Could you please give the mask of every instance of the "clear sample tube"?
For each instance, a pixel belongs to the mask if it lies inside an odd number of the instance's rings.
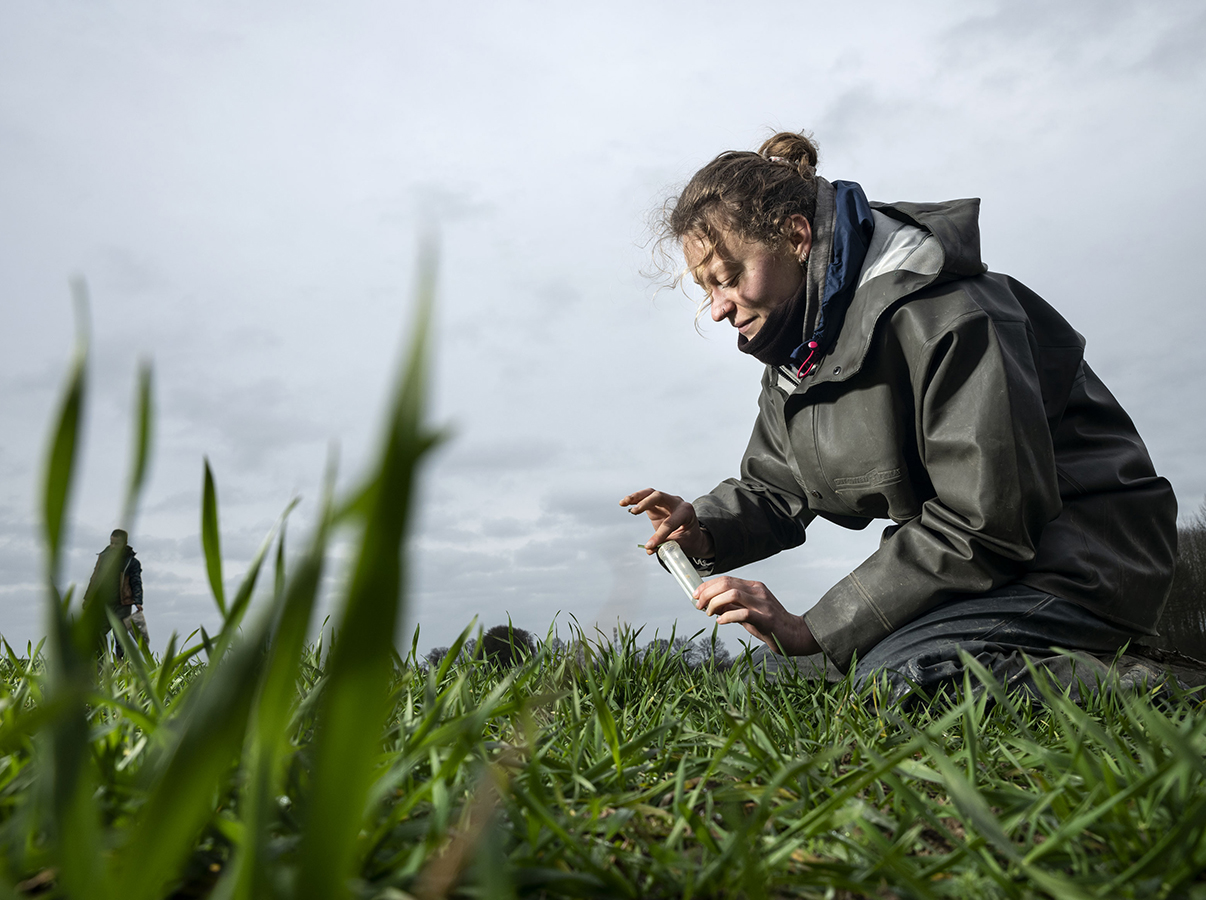
[[[689,597],[693,598],[694,591],[702,583],[702,579],[676,541],[668,541],[658,546],[656,551],[659,558],[674,577]]]

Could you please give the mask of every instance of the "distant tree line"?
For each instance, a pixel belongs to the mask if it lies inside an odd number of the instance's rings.
[[[457,660],[464,661],[480,657],[500,668],[506,669],[517,665],[538,650],[542,643],[555,655],[571,654],[584,661],[589,653],[583,640],[567,641],[555,636],[541,643],[531,632],[511,625],[497,625],[486,631],[479,641],[470,638],[461,647]],[[729,668],[734,662],[731,654],[722,642],[703,637],[691,639],[679,636],[672,639],[656,638],[637,650],[638,659],[651,654],[670,654],[685,667],[694,669],[708,664],[722,670]],[[424,657],[429,666],[439,666],[450,651],[449,646],[432,648]],[[623,639],[617,630],[612,637],[618,643]]]
[[[1161,650],[1168,650],[1206,662],[1206,502],[1197,513],[1178,529],[1178,553],[1173,583],[1164,612],[1157,625],[1160,637],[1145,639],[1143,643]]]
[[[479,648],[477,640],[471,638],[462,645],[458,658],[467,660],[479,656],[502,668],[510,668],[518,664],[537,650],[539,643],[531,633],[523,629],[508,624],[491,627],[482,637]],[[434,648],[427,653],[424,658],[430,666],[438,666],[451,650],[448,646]]]

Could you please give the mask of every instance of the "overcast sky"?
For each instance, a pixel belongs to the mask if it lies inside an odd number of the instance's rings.
[[[92,296],[87,439],[75,499],[65,580],[84,584],[119,512],[138,359],[154,361],[158,415],[153,472],[131,540],[143,563],[152,644],[218,622],[204,575],[198,534],[203,456],[217,476],[227,574],[233,583],[290,498],[302,497],[289,529],[294,546],[307,535],[333,444],[345,490],[363,473],[411,315],[417,241],[429,223],[441,237],[431,420],[453,434],[425,470],[407,614],[424,648],[447,643],[476,615],[487,626],[507,620],[542,634],[554,622],[643,624],[651,632],[705,627],[672,580],[634,546],[650,532],[616,505],[625,492],[652,485],[693,498],[736,472],[754,415],[761,366],[738,352],[728,324],[692,329],[692,301],[646,279],[648,214],[718,151],[753,148],[774,129],[811,129],[820,143],[822,175],[860,181],[872,199],[925,201],[981,196],[984,261],[1037,289],[1088,338],[1087,358],[1135,419],[1160,472],[1172,480],[1185,515],[1206,496],[1206,306],[1194,268],[1206,239],[1201,209],[1206,196],[1206,8],[1195,2],[1084,2],[660,3],[114,2],[54,0],[0,5],[0,634],[19,647],[44,632],[36,495],[51,420],[75,333],[68,279],[86,277]],[[801,613],[875,547],[879,529],[851,533],[820,523],[805,547],[744,570]]]

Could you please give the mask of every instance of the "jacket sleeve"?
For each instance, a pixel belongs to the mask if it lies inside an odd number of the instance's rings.
[[[143,606],[143,587],[141,573],[141,563],[135,558],[131,558],[126,570],[126,575],[130,586],[132,601],[132,605]]]
[[[986,592],[1016,579],[1035,555],[1041,532],[1061,509],[1052,441],[1035,361],[1037,348],[1026,320],[997,320],[981,309],[966,309],[947,322],[933,321],[939,304],[909,303],[892,316],[887,339],[897,341],[908,370],[898,376],[909,381],[902,398],[911,392],[918,458],[924,471],[913,476],[928,479],[932,492],[915,517],[887,531],[879,549],[822,597],[804,618],[828,658],[845,671],[855,654],[864,653],[893,631],[933,607],[958,596]]]
[[[759,414],[742,461],[740,478],[725,480],[709,493],[693,501],[697,516],[713,537],[716,549],[714,572],[725,572],[804,543],[806,526],[814,519],[786,457],[786,436],[768,369],[759,399]]]
[[[98,553],[98,558],[83,597],[84,603],[87,603],[94,599],[100,588],[100,576],[102,565],[103,555]]]

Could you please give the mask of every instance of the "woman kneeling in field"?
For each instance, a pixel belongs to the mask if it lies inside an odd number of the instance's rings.
[[[1176,542],[1176,502],[1169,482],[1158,476],[1132,421],[1083,359],[1084,340],[1047,302],[1009,276],[989,272],[980,260],[977,199],[930,203],[870,203],[858,183],[826,180],[815,173],[816,149],[806,136],[780,132],[757,152],[726,151],[696,173],[667,214],[664,235],[681,245],[689,271],[705,292],[711,317],[736,328],[738,348],[765,363],[758,413],[740,473],[693,502],[650,488],[622,498],[633,514],[646,513],[655,527],[646,551],[676,540],[705,576],[733,569],[804,543],[808,523],[818,516],[851,528],[890,518],[879,548],[802,615],[790,613],[763,583],[724,576],[706,581],[695,593],[697,606],[722,623],[738,623],[777,652],[796,656],[821,652],[845,672],[854,662],[857,681],[885,671],[900,695],[912,684],[927,692],[960,675],[963,648],[1005,679],[1021,667],[1021,654],[1050,657],[1053,646],[1107,656],[1138,635],[1152,635],[1171,580]]]

